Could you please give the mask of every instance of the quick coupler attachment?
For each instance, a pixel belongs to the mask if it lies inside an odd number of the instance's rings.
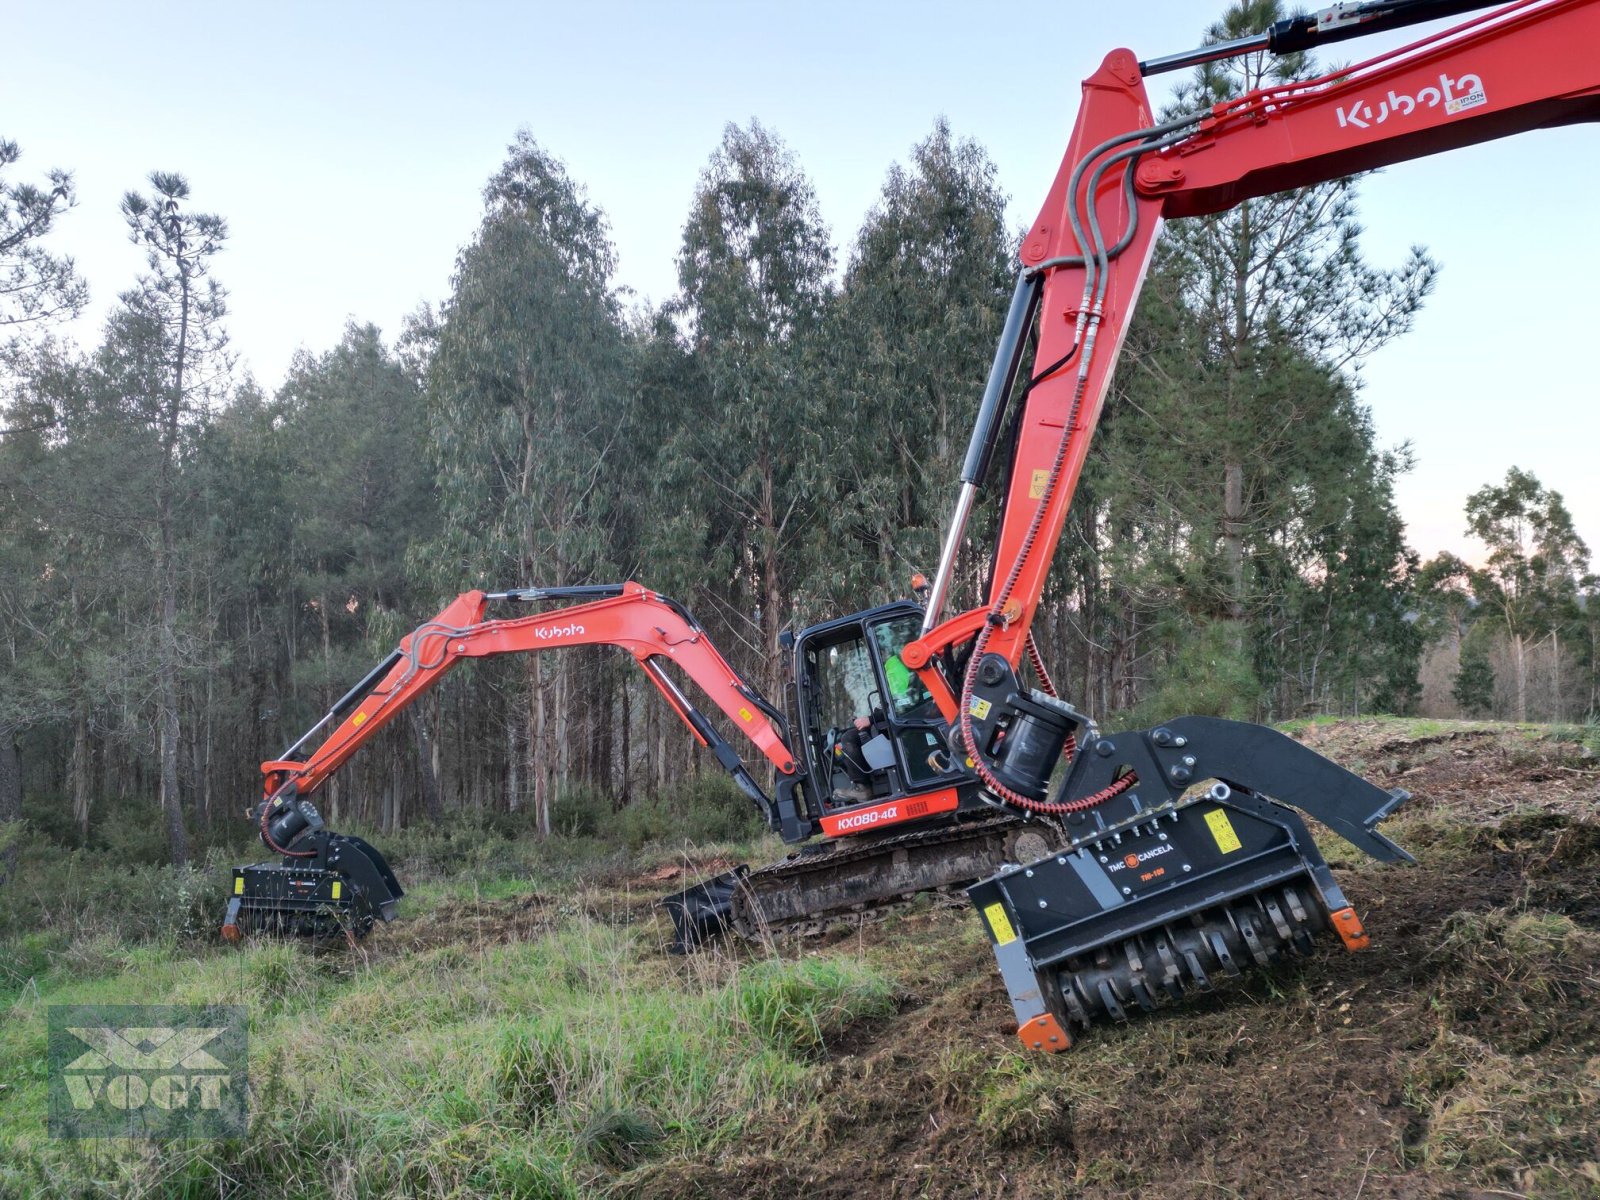
[[[1351,950],[1365,948],[1368,938],[1292,803],[1381,861],[1410,861],[1410,856],[1373,829],[1408,796],[1384,792],[1273,730],[1208,718],[1181,718],[1152,730],[1101,738],[1081,751],[1053,799],[1061,803],[1096,794],[1131,771],[1138,782],[1119,795],[1066,817],[1069,846],[1036,862],[1009,867],[968,890],[984,921],[1026,1048],[1053,1051],[1069,1048],[1076,1032],[1105,1019],[1117,1021],[1211,987],[1217,979],[1313,950],[1318,936],[1331,931]]]
[[[226,940],[237,940],[246,933],[355,941],[365,936],[377,921],[393,921],[403,891],[382,855],[362,838],[319,830],[296,842],[292,849],[304,856],[285,855],[280,861],[241,866],[234,869],[229,900],[221,932]]]

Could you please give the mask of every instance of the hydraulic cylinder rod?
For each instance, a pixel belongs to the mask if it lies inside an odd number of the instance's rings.
[[[1317,46],[1491,7],[1503,0],[1381,0],[1365,3],[1340,3],[1316,12],[1280,20],[1259,34],[1210,44],[1189,51],[1140,62],[1139,67],[1143,76],[1192,67],[1249,53],[1266,52],[1280,55],[1300,52]]]

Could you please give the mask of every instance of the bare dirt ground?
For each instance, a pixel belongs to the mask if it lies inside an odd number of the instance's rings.
[[[1048,1058],[1019,1052],[988,947],[970,914],[933,908],[837,937],[808,953],[864,952],[895,964],[905,985],[896,1016],[851,1029],[827,1051],[815,1101],[795,1110],[754,1118],[743,1136],[714,1155],[652,1164],[620,1181],[622,1194],[644,1197],[1039,1197],[1074,1196],[1427,1198],[1600,1196],[1600,761],[1577,743],[1504,727],[1361,721],[1307,728],[1301,739],[1385,787],[1406,787],[1416,799],[1384,828],[1420,859],[1416,868],[1381,867],[1324,840],[1337,873],[1373,936],[1371,950],[1351,955],[1335,948],[1154,1015],[1094,1031],[1069,1053]]]

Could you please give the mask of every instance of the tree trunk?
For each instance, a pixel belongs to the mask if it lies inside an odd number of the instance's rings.
[[[161,645],[159,670],[159,704],[160,800],[166,824],[170,856],[174,865],[185,866],[189,858],[187,836],[181,808],[179,786],[179,756],[180,730],[178,706],[177,651],[176,631],[177,615],[175,573],[172,555],[170,521],[164,521],[163,548]]]
[[[438,779],[435,773],[430,735],[419,705],[413,705],[409,711],[416,742],[418,767],[425,810],[431,822],[438,824],[443,818],[442,803]]]
[[[619,806],[627,804],[631,799],[632,770],[631,749],[631,698],[632,690],[631,681],[625,679],[622,684],[621,694],[620,743],[621,782],[616,798]]]
[[[1525,723],[1527,719],[1527,682],[1526,649],[1524,637],[1519,633],[1511,637],[1515,672],[1515,700],[1514,711],[1516,723]]]
[[[73,817],[79,831],[80,845],[87,844],[90,810],[90,796],[91,754],[86,715],[80,711],[75,722],[71,766],[73,806]],[[4,730],[0,730],[0,739],[4,739]]]
[[[177,453],[184,389],[190,296],[189,279],[179,263],[182,294],[172,390],[167,409],[162,442],[163,455],[157,502],[159,559],[158,574],[161,608],[158,673],[160,798],[168,835],[169,852],[174,865],[187,865],[189,854],[178,785],[180,729],[178,703],[177,584],[175,512]]]
[[[1561,651],[1558,632],[1553,629],[1551,633],[1552,653],[1552,712],[1549,720],[1559,724],[1563,718],[1563,710],[1561,686]]]
[[[509,812],[516,812],[520,809],[522,788],[521,769],[523,758],[520,743],[519,725],[513,708],[507,712],[505,726],[506,730],[507,776],[507,807]]]
[[[763,639],[762,651],[767,665],[763,682],[766,695],[781,696],[783,689],[783,669],[780,655],[776,651],[778,634],[782,627],[784,615],[783,592],[780,563],[780,540],[782,532],[778,525],[773,474],[770,463],[764,461],[762,478],[763,572],[762,619],[759,624]]]
[[[20,765],[16,749],[15,730],[9,724],[0,723],[0,887],[15,873],[19,850],[15,839],[20,830],[21,806],[21,782]]]
[[[1226,463],[1224,470],[1223,550],[1229,586],[1227,605],[1230,620],[1242,623],[1245,613],[1244,497],[1243,486],[1243,466],[1238,463]]]
[[[529,672],[531,685],[530,716],[527,747],[528,753],[528,773],[532,791],[536,833],[539,838],[547,838],[550,833],[551,793],[553,782],[548,768],[551,761],[545,685],[539,667],[539,660],[536,656],[530,659]]]

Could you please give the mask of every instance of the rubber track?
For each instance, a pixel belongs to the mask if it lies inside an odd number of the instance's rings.
[[[1064,836],[1047,823],[1006,814],[928,831],[915,832],[848,847],[836,841],[827,853],[791,857],[750,872],[732,901],[734,929],[745,937],[821,933],[834,921],[867,919],[904,903],[909,893],[939,892],[974,882],[997,869],[1004,858],[1004,838],[1013,831],[1027,826],[1035,829],[1056,845],[1064,841]],[[759,906],[764,894],[769,897],[813,876],[818,894],[832,886],[840,870],[890,856],[903,849],[921,850],[964,843],[979,843],[995,838],[1003,842],[987,869],[973,874],[912,887],[896,881],[879,896],[852,895],[847,901],[806,903],[804,914],[776,920],[752,912],[752,905]]]

